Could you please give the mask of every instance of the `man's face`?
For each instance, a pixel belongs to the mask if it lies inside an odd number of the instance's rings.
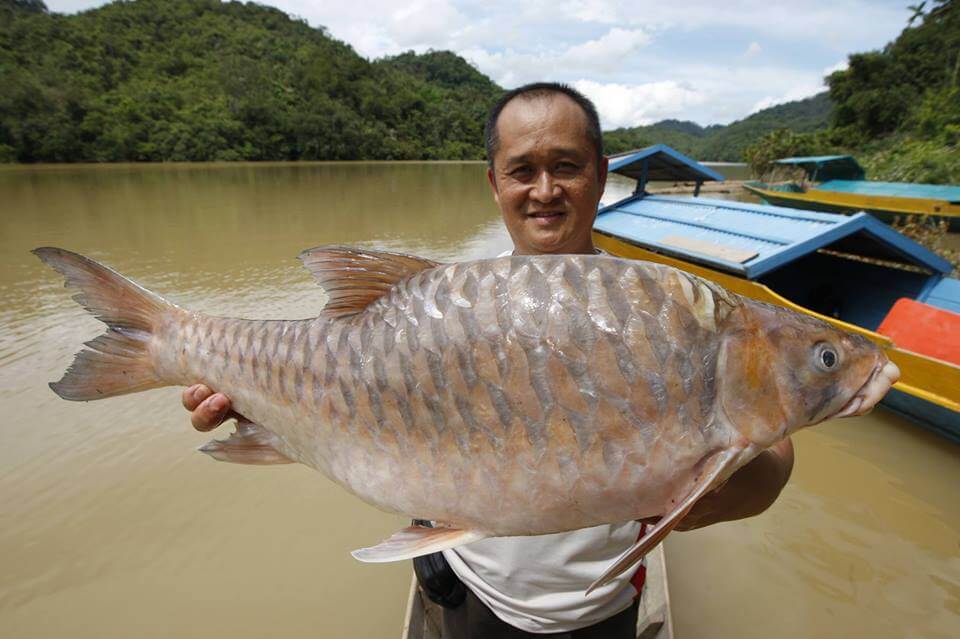
[[[604,157],[599,168],[594,148],[586,133],[586,115],[573,100],[561,93],[532,99],[516,98],[504,106],[497,123],[499,142],[488,177],[517,254],[592,252],[591,229],[606,180],[607,161]]]

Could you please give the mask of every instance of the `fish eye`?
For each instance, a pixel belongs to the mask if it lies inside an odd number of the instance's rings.
[[[819,368],[825,371],[830,371],[836,368],[839,362],[839,354],[830,344],[822,343],[817,346],[816,353],[816,360]]]

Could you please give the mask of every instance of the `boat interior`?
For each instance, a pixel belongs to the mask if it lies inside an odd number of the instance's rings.
[[[898,257],[875,250],[864,252],[852,250],[858,245],[866,244],[865,238],[848,237],[798,258],[756,280],[794,302],[822,314],[875,331],[898,298],[920,299],[936,276],[921,266],[893,259]],[[835,276],[839,272],[843,273],[842,279]]]

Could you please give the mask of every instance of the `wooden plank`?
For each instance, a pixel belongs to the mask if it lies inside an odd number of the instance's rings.
[[[696,252],[701,254],[736,263],[743,263],[757,256],[758,252],[747,249],[708,242],[684,236],[671,235],[658,240],[661,244]]]
[[[423,635],[423,608],[419,600],[421,595],[418,591],[418,584],[416,576],[414,574],[408,595],[408,599],[402,631],[401,639],[421,639]]]
[[[408,600],[401,637],[405,639],[441,639],[442,623],[442,609],[425,597],[420,590],[416,575],[413,575],[408,596]]]
[[[646,578],[638,612],[637,627],[637,639],[673,639],[673,628],[671,614],[671,607],[665,563],[665,557],[662,543],[646,555]]]

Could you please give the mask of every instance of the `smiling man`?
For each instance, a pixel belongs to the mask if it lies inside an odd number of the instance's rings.
[[[589,118],[585,109],[594,107],[584,97],[531,86],[523,93],[510,92],[499,110],[495,105],[487,126],[488,179],[515,247],[513,253],[519,255],[550,253],[593,253],[592,226],[607,177],[607,160],[602,154],[601,133],[595,115]]]
[[[643,524],[631,521],[542,536],[487,539],[443,552],[443,560],[433,556],[433,563],[446,570],[446,562],[467,590],[456,606],[444,609],[444,638],[487,638],[536,636],[634,638],[642,577],[630,571],[585,596],[586,589],[604,570],[639,538]],[[539,83],[509,91],[492,109],[486,128],[489,184],[514,244],[513,254],[594,253],[592,226],[607,177],[607,161],[602,152],[602,137],[596,110],[587,98],[564,85]],[[736,472],[723,487],[701,499],[676,530],[690,529],[762,513],[776,498],[790,475],[793,459],[791,442],[785,439]],[[229,412],[229,399],[201,385],[186,389],[182,398],[196,428],[207,431],[222,422]]]

